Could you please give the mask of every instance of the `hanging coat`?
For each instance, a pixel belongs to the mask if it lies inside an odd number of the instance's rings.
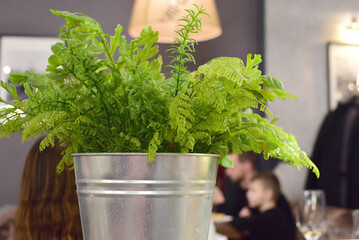
[[[323,122],[317,138],[315,144],[312,156],[312,160],[319,168],[321,175],[318,180],[314,174],[309,173],[306,185],[306,189],[323,189],[326,195],[327,205],[349,208],[359,208],[359,104],[357,99],[353,99],[349,102],[344,104],[339,104],[336,110],[328,114]]]

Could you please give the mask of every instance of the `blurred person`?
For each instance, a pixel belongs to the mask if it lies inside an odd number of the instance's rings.
[[[277,202],[280,196],[280,185],[276,176],[270,172],[262,172],[264,173],[259,173],[252,178],[248,184],[248,190],[246,194],[249,207],[254,209],[258,209],[258,212],[252,212],[248,211],[248,208],[243,208],[239,214],[239,216],[234,218],[233,223],[235,227],[242,231],[247,230],[249,233],[247,239],[256,240],[294,240],[296,235],[294,221],[293,223],[289,222],[281,209],[277,206]]]
[[[246,197],[246,192],[248,188],[248,185],[252,177],[257,173],[258,155],[251,151],[249,152],[244,152],[240,155],[236,154],[229,154],[232,158],[234,163],[234,168],[225,168],[225,184],[224,193],[216,186],[215,190],[213,203],[217,211],[225,213],[232,216],[236,216],[242,208],[248,205]]]
[[[224,193],[216,186],[213,200],[213,204],[216,211],[221,212],[234,217],[238,216],[241,210],[253,213],[259,212],[257,208],[248,207],[248,201],[246,195],[246,193],[253,177],[258,173],[257,168],[259,155],[251,151],[247,152],[243,152],[241,155],[235,154],[230,154],[234,163],[234,168],[227,168],[225,171],[226,178],[225,183],[225,189]],[[276,204],[281,211],[282,211],[290,225],[294,228],[293,231],[295,231],[295,222],[291,208],[285,196],[280,191]]]
[[[72,240],[83,239],[81,225],[75,182],[74,172],[66,170],[59,175],[56,172],[56,167],[62,157],[62,152],[65,148],[60,146],[58,140],[53,147],[48,147],[40,152],[39,147],[43,137],[40,137],[35,143],[28,154],[23,171],[22,182],[19,201],[14,221],[13,233],[9,234],[8,239],[21,240]]]
[[[1,207],[0,210],[0,240],[11,240],[13,235],[14,229],[14,220],[17,208],[17,206],[15,205],[7,205]]]

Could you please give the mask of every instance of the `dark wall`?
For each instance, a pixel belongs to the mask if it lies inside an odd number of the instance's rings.
[[[54,16],[49,12],[49,9],[74,11],[85,13],[94,18],[100,22],[105,32],[112,34],[115,27],[119,23],[127,29],[132,8],[133,0],[107,0],[103,1],[97,0],[0,0],[0,35],[39,36],[57,36],[61,25],[63,24],[62,18]],[[262,36],[261,31],[262,15],[261,10],[262,0],[222,0],[217,2],[220,17],[223,29],[223,33],[219,38],[205,42],[199,43],[195,56],[197,60],[197,65],[202,64],[214,57],[225,56],[230,56],[246,58],[247,53],[261,53],[260,44]],[[8,139],[0,139],[0,207],[5,204],[17,202],[20,185],[22,167],[24,163],[27,153],[31,146],[32,142],[21,144],[21,139],[17,134]],[[170,46],[166,44],[160,44],[161,54]]]
[[[105,32],[112,34],[117,24],[121,24],[126,30],[128,25],[132,8],[133,0],[108,0],[104,1],[94,0],[32,0],[28,1],[24,0],[0,0],[0,35],[52,36],[56,37],[63,22],[62,18],[55,16],[50,13],[49,9],[62,10],[85,13],[94,18],[100,22]],[[248,53],[260,53],[261,30],[260,26],[262,21],[261,10],[262,0],[222,0],[217,2],[217,5],[223,29],[223,34],[216,39],[199,43],[197,50],[198,65],[203,63],[214,57],[223,56],[231,56],[245,58]],[[169,44],[160,44],[160,48],[164,50],[168,48]]]
[[[262,1],[256,0],[253,1],[249,0],[222,0],[217,2],[217,5],[221,21],[223,32],[221,36],[213,40],[199,43],[197,49],[197,53],[198,64],[202,64],[215,57],[227,56],[234,57],[239,57],[245,60],[248,53],[261,53],[260,43],[262,36],[261,32],[262,16],[261,9]]]
[[[62,18],[55,16],[50,13],[49,9],[60,10],[65,10],[73,12],[80,12],[85,13],[99,21],[102,25],[105,32],[112,32],[118,23],[127,26],[129,21],[133,0],[106,0],[104,1],[96,0],[16,0],[0,0],[0,34],[39,36],[57,36],[59,28],[63,22]]]

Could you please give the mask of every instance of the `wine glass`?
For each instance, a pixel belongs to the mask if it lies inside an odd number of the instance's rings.
[[[298,229],[302,233],[306,240],[318,240],[322,238],[325,234],[327,230],[326,208],[325,193],[321,190],[305,190],[299,206],[296,222]]]

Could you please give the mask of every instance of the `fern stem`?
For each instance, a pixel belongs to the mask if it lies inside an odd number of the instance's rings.
[[[113,69],[114,69],[116,65],[115,61],[114,61],[112,56],[110,54],[110,50],[108,46],[107,41],[104,39],[103,34],[99,33],[101,34],[98,34],[99,37],[103,46],[104,46],[107,58],[108,59],[109,59],[112,64]]]
[[[100,86],[99,88],[98,84],[95,79],[91,79],[94,81],[94,84],[100,95],[101,96],[100,99],[103,104],[104,108],[106,112],[106,118],[109,129],[111,127],[110,116],[109,111],[107,105],[108,104],[105,97],[102,92]],[[109,130],[110,132],[110,129]]]
[[[170,154],[173,150],[174,139],[172,139],[169,149]]]
[[[109,129],[111,125],[109,118],[110,118],[109,113],[107,106],[106,102],[105,104],[105,99],[100,87],[98,85],[96,80],[95,80],[90,74],[89,79],[92,79],[95,86],[95,87],[99,93],[101,97],[100,98],[100,99],[103,104],[104,108],[106,112],[106,118],[108,125]],[[92,95],[96,95],[96,91],[95,93],[94,90],[87,85],[85,81],[83,81],[81,77],[77,76],[77,75],[70,67],[69,69],[66,65],[62,66],[67,69],[72,74],[74,78],[78,80],[88,88],[94,94]],[[112,57],[111,59],[113,60]]]

